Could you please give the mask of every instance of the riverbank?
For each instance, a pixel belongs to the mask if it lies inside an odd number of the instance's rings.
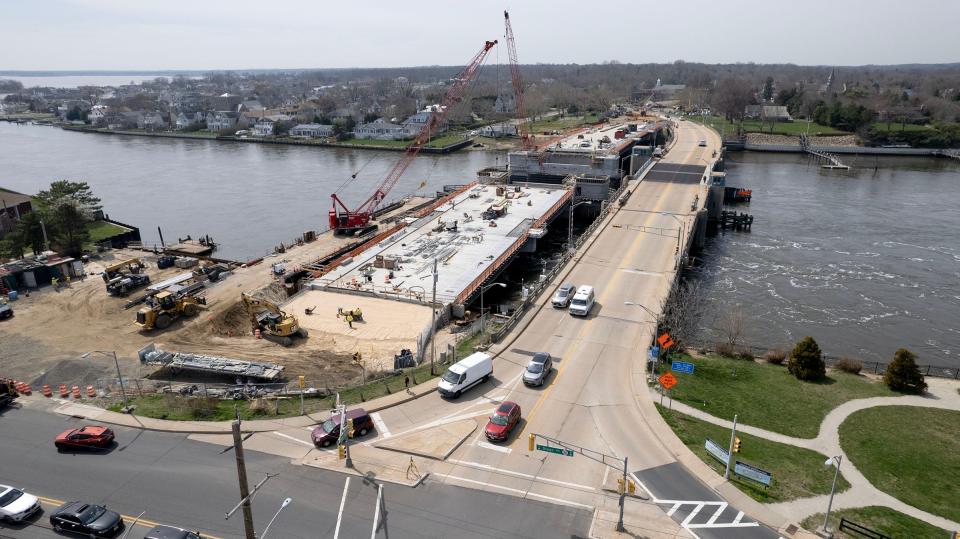
[[[113,130],[88,126],[62,125],[61,128],[67,131],[113,135],[119,135],[220,141],[230,142],[308,146],[404,152],[410,141],[396,141],[400,144],[388,144],[392,141],[334,142],[322,140],[299,139],[283,137],[275,138],[262,138],[226,136],[205,132],[162,132],[139,130]],[[468,137],[449,144],[449,137],[441,137],[437,142],[444,141],[443,146],[435,143],[427,143],[420,151],[424,153],[442,154],[451,153],[469,146],[473,145],[473,138]]]

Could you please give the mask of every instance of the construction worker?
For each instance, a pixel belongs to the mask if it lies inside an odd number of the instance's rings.
[[[353,329],[352,323],[353,321],[353,317],[350,313],[346,316],[346,320],[350,329]]]

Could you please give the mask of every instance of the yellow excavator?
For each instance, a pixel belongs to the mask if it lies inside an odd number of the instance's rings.
[[[275,304],[265,299],[256,297],[249,293],[243,292],[241,296],[245,307],[250,317],[254,329],[259,329],[263,338],[285,346],[290,346],[295,338],[307,338],[307,330],[299,326],[299,322],[297,318],[284,312]]]
[[[136,324],[144,330],[165,329],[175,320],[181,316],[188,317],[195,316],[206,303],[205,298],[182,294],[177,294],[164,290],[146,299],[146,305],[138,310],[136,317]]]

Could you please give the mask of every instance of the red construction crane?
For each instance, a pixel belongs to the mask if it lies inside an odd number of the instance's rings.
[[[505,34],[507,43],[513,90],[514,88],[516,117],[518,122],[517,129],[521,138],[522,150],[528,150],[535,149],[530,133],[530,127],[526,120],[523,104],[523,92],[522,81],[516,49],[515,40],[508,12],[504,10],[505,24]]]
[[[333,204],[329,214],[329,227],[336,234],[347,234],[352,235],[366,231],[370,226],[372,214],[382,202],[438,127],[442,125],[449,111],[462,99],[468,85],[473,80],[488,52],[498,41],[486,41],[482,49],[475,55],[467,66],[453,79],[453,83],[444,96],[438,109],[431,114],[415,138],[407,147],[402,157],[397,161],[371,196],[353,211],[348,208],[335,192],[331,196]]]

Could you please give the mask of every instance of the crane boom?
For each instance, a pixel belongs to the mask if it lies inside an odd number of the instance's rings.
[[[407,147],[403,155],[393,166],[371,196],[354,210],[350,210],[335,193],[331,195],[333,206],[329,213],[329,226],[336,233],[353,233],[367,229],[370,225],[372,214],[383,201],[439,126],[442,125],[449,111],[462,100],[468,85],[475,77],[487,54],[499,41],[494,40],[485,42],[483,47],[453,80],[453,83],[444,96],[437,111],[430,115],[414,139]]]
[[[522,79],[520,71],[514,36],[508,12],[504,10],[505,28],[505,34],[507,43],[511,74],[512,83],[515,99],[515,110],[518,123],[518,133],[521,138],[522,149],[525,150],[533,149],[534,145],[530,136],[530,127],[527,123],[523,103],[523,94]]]

